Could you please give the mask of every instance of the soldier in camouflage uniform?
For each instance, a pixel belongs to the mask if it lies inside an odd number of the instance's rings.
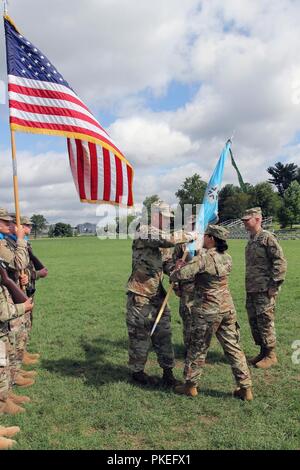
[[[187,279],[173,283],[173,289],[175,293],[179,298],[179,314],[181,318],[183,327],[183,340],[185,351],[185,357],[186,355],[191,338],[192,320],[192,315],[191,310],[193,305],[195,285],[193,280]],[[170,248],[168,254],[169,259],[166,259],[167,267],[167,271],[170,272],[174,271],[177,261],[181,260],[187,248],[187,244],[177,244],[174,248]],[[185,229],[194,231],[195,217],[191,216]],[[192,260],[190,253],[186,259],[187,262]]]
[[[10,350],[12,346],[10,336],[11,325],[14,320],[25,315],[23,314],[33,308],[30,300],[28,300],[22,304],[15,305],[6,287],[1,284],[1,276],[0,279],[0,413],[14,414],[25,411],[25,410],[17,405],[31,401],[28,397],[20,396],[13,394],[11,389],[14,381],[13,377],[15,370],[10,361],[12,354]]]
[[[166,294],[162,282],[165,266],[163,260],[163,249],[174,247],[176,243],[182,243],[193,239],[192,235],[184,235],[183,232],[171,235],[161,229],[164,222],[169,220],[173,216],[167,203],[160,201],[153,206],[151,225],[141,225],[133,242],[132,249],[132,273],[127,284],[127,323],[129,339],[129,366],[132,372],[132,379],[142,384],[156,384],[155,380],[144,372],[145,367],[151,343],[157,355],[159,364],[163,371],[163,383],[171,387],[176,383],[172,370],[174,366],[174,353],[171,340],[171,313],[167,305],[155,331],[150,338],[150,333]]]
[[[10,226],[12,219],[5,209],[0,208],[0,258],[7,263],[9,276],[18,284],[20,278],[21,282],[26,281],[26,275],[20,275],[21,271],[25,269],[29,262],[27,247],[27,243],[24,239],[25,233],[23,228],[16,228],[15,232],[17,239],[14,243],[6,237],[10,234]],[[22,359],[27,337],[25,326],[25,318],[24,311],[23,315],[18,316],[9,322],[9,358],[11,371],[11,375],[13,383],[23,387],[32,385],[34,382],[31,377],[33,373],[21,371]]]
[[[193,396],[197,395],[197,388],[213,334],[215,333],[231,366],[237,385],[234,396],[248,401],[253,399],[251,378],[249,369],[247,365],[246,358],[239,344],[239,327],[233,302],[228,285],[228,277],[232,267],[232,259],[226,252],[228,247],[226,241],[229,232],[224,228],[216,225],[209,225],[204,237],[204,250],[190,262],[181,267],[182,263],[177,264],[179,268],[171,274],[171,281],[190,279],[195,280],[195,288],[194,303],[192,309],[192,332],[184,369],[185,384],[174,387],[177,393]]]
[[[24,229],[27,242],[27,246],[29,259],[29,263],[26,269],[24,270],[24,274],[27,276],[26,281],[21,285],[26,288],[26,292],[29,297],[33,298],[35,290],[37,279],[43,278],[47,276],[48,272],[46,268],[40,270],[36,270],[33,262],[31,259],[29,249],[32,253],[32,248],[28,239],[31,232],[32,224],[31,220],[26,216],[20,216],[20,222]],[[37,363],[40,357],[40,354],[35,354],[27,352],[27,347],[32,327],[32,311],[25,314],[25,326],[27,338],[25,349],[23,354],[23,358],[22,362],[26,365],[32,365]],[[16,220],[15,214],[10,214],[13,220],[11,227],[12,235],[11,242],[14,246],[15,240],[13,234],[15,230]]]
[[[249,360],[249,362],[259,368],[266,369],[278,363],[275,351],[276,343],[276,337],[274,321],[275,315],[275,301],[281,285],[284,281],[287,268],[287,264],[282,250],[275,236],[271,233],[262,229],[262,215],[261,208],[257,207],[246,211],[242,219],[244,223],[246,230],[250,232],[250,238],[246,247],[245,258],[246,256],[246,290],[247,294],[246,305],[250,327],[255,343],[260,346],[260,351],[257,356]]]

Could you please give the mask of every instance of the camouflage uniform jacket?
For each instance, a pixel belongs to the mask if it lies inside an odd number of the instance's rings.
[[[141,226],[132,245],[132,273],[127,284],[127,290],[136,294],[150,298],[163,294],[165,291],[162,284],[163,276],[164,272],[168,274],[168,267],[165,261],[168,257],[164,251],[165,249],[174,247],[176,243],[182,243],[190,241],[191,237],[183,233],[170,235],[153,227]]]
[[[174,248],[170,248],[165,250],[165,262],[166,266],[165,271],[169,274],[175,270],[176,261],[182,259],[183,256],[187,248],[187,244],[177,244]],[[185,292],[192,293],[194,290],[194,280],[185,279],[174,283],[174,290],[178,290],[178,295],[184,291]],[[187,262],[192,260],[190,253],[186,259]]]
[[[8,322],[20,316],[24,315],[25,311],[24,304],[19,304],[15,305],[13,302],[11,297],[8,291],[4,286],[0,285],[0,337],[6,335],[8,332]]]
[[[250,238],[246,247],[245,258],[246,256],[246,291],[250,293],[261,292],[266,292],[270,288],[278,289],[284,280],[287,268],[287,264],[282,250],[275,236],[271,233],[265,230],[261,229],[255,236]]]
[[[29,257],[27,248],[27,244],[26,240],[19,240],[15,241],[7,238],[8,239],[0,239],[0,258],[4,260],[9,266],[8,272],[10,276],[15,282],[19,282],[19,272],[27,268],[29,263]]]
[[[185,266],[179,270],[172,272],[171,277],[172,281],[194,280],[195,284],[195,290],[194,307],[199,308],[203,311],[221,313],[235,311],[235,309],[228,285],[228,277],[232,268],[232,260],[229,254],[217,252],[215,248],[205,250],[195,257]]]

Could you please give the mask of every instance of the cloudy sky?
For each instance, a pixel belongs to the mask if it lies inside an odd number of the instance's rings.
[[[278,161],[300,163],[300,2],[295,0],[203,0],[89,0],[9,0],[9,13],[25,37],[43,51],[85,102],[114,139],[135,169],[134,193],[136,202],[141,203],[146,196],[156,193],[171,203],[177,201],[174,194],[185,178],[196,172],[208,180],[225,141],[234,133],[233,150],[244,180],[253,183],[267,179],[266,168]],[[97,222],[96,206],[79,203],[70,174],[65,139],[17,133],[17,143],[21,209],[23,214],[43,213],[49,222],[65,221],[74,224],[87,221]],[[0,205],[13,210],[12,178],[7,103],[0,106]],[[6,82],[5,49],[2,23],[0,33],[1,56],[0,79]],[[224,182],[237,184],[236,174],[228,161]]]

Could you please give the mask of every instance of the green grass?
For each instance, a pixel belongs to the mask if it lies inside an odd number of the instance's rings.
[[[1,424],[20,426],[22,431],[17,437],[17,449],[276,449],[300,449],[300,443],[300,365],[293,365],[291,359],[293,341],[300,338],[300,272],[300,241],[281,242],[289,262],[288,275],[277,305],[277,326],[279,366],[266,371],[252,369],[255,399],[252,403],[244,403],[230,397],[234,384],[230,369],[216,340],[212,343],[204,373],[199,396],[195,399],[175,395],[170,391],[162,389],[152,390],[137,387],[128,381],[127,354],[127,334],[125,320],[125,285],[131,269],[131,241],[100,241],[97,237],[34,241],[34,250],[49,268],[50,273],[47,279],[39,281],[32,338],[30,348],[32,352],[41,351],[42,358],[36,383],[33,387],[21,390],[32,398],[25,414],[14,417],[1,417]],[[251,355],[257,351],[251,337],[244,306],[244,241],[230,241],[230,250],[234,260],[234,269],[231,278],[231,287],[238,313],[242,336],[242,344],[246,353]],[[176,374],[179,379],[182,375],[182,335],[176,296],[171,297],[173,336],[177,361]],[[154,373],[161,373],[151,352],[147,371]]]

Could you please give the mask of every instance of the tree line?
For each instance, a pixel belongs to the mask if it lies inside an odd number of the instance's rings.
[[[271,177],[266,181],[253,185],[246,183],[243,190],[238,186],[231,184],[226,185],[219,191],[219,216],[220,222],[227,220],[233,220],[241,217],[246,209],[250,207],[260,206],[262,209],[263,217],[267,217],[271,216],[280,223],[281,228],[295,225],[300,223],[300,168],[293,163],[283,164],[279,162],[272,166],[266,169]],[[182,208],[187,204],[195,206],[200,203],[203,199],[207,185],[207,182],[203,180],[199,174],[195,174],[190,177],[187,177],[175,194]],[[146,208],[150,207],[152,203],[159,199],[159,195],[153,195],[146,198],[143,203]]]

